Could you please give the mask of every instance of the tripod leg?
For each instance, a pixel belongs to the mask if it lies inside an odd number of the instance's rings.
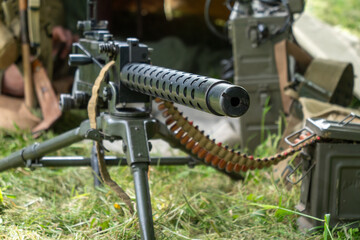
[[[98,187],[102,186],[102,180],[99,168],[98,158],[96,149],[95,142],[93,142],[93,147],[92,147],[90,163],[91,164],[92,172],[94,179],[94,187]]]
[[[140,119],[123,120],[121,126],[117,128],[123,140],[123,146],[126,156],[128,164],[131,167],[134,180],[135,189],[137,205],[137,210],[140,226],[142,239],[155,239],[154,229],[154,225],[152,217],[152,213],[150,193],[147,173],[150,162],[148,139],[148,132],[154,129],[151,124],[147,124],[148,120]]]
[[[0,160],[0,172],[8,169],[17,167],[21,166],[25,166],[27,160],[32,160],[40,158],[45,155],[49,153],[65,147],[84,139],[86,134],[89,129],[89,125],[88,121],[84,121],[79,127],[64,133],[60,135],[48,140],[41,143],[36,143],[21,150],[14,153],[7,157]]]
[[[142,236],[142,239],[155,239],[152,214],[151,201],[147,174],[148,172],[148,163],[133,163],[131,166],[134,181],[136,197],[138,217],[139,219]]]

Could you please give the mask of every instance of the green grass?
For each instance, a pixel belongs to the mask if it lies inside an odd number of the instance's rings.
[[[297,215],[293,210],[299,199],[299,186],[289,191],[274,182],[270,170],[258,170],[247,173],[245,181],[236,182],[208,167],[198,166],[192,169],[185,167],[150,167],[150,184],[156,236],[160,239],[322,239],[323,230],[313,235],[301,233],[296,226]],[[133,239],[140,236],[136,215],[131,215],[125,206],[108,187],[95,189],[92,184],[93,181],[90,168],[81,166],[80,168],[59,168],[30,170],[21,168],[10,170],[0,174],[0,239]],[[28,133],[1,131],[0,136],[1,141],[0,156],[5,156],[15,150],[20,149],[33,141]],[[131,175],[127,167],[111,167],[110,172],[113,177],[126,191],[134,201],[135,196]],[[54,155],[89,155],[91,146],[87,144],[79,144],[59,151]],[[349,236],[360,237],[358,229],[348,229],[342,228],[336,233],[325,233],[331,236]],[[40,140],[51,138],[53,134],[49,133]],[[263,144],[262,153],[268,144]]]
[[[332,25],[339,26],[348,30],[359,37],[360,37],[360,0],[307,0],[306,6],[306,10],[312,13],[324,21]]]

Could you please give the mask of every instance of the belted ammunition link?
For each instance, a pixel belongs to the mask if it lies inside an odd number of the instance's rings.
[[[209,138],[209,136],[205,136],[203,131],[199,130],[198,126],[194,126],[182,113],[177,110],[173,103],[157,98],[155,102],[159,103],[158,108],[166,119],[165,123],[169,127],[170,131],[174,133],[174,137],[189,151],[193,154],[197,155],[198,159],[207,164],[222,171],[238,173],[250,170],[265,168],[276,164],[306,147],[321,140],[319,136],[314,135],[309,137],[304,141],[297,145],[289,148],[279,153],[269,157],[257,158],[251,155],[247,155],[229,148],[221,143],[217,143]]]

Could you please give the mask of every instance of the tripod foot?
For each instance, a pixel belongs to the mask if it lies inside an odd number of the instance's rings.
[[[142,239],[155,239],[153,219],[152,216],[151,200],[150,196],[148,180],[148,163],[132,163],[131,167],[134,180],[135,189],[138,215],[141,231]]]
[[[92,172],[94,179],[94,187],[99,187],[103,185],[102,180],[102,179],[99,168],[98,158],[96,149],[95,142],[93,142],[93,144],[91,152],[91,157],[90,162],[92,170]]]

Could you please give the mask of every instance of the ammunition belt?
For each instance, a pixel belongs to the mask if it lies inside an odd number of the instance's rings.
[[[257,158],[251,155],[247,155],[234,150],[222,145],[221,143],[217,143],[209,138],[209,136],[205,136],[203,131],[199,130],[198,126],[194,126],[174,105],[173,103],[157,98],[155,102],[159,103],[158,108],[166,119],[165,123],[169,127],[170,131],[174,133],[174,137],[189,151],[198,157],[198,159],[207,164],[222,171],[225,171],[229,173],[233,172],[238,174],[241,172],[246,172],[247,170],[262,169],[276,164],[292,155],[300,151],[304,148],[321,140],[320,137],[315,135],[307,138],[307,139],[299,144],[295,147],[291,147],[279,153],[269,157]]]

